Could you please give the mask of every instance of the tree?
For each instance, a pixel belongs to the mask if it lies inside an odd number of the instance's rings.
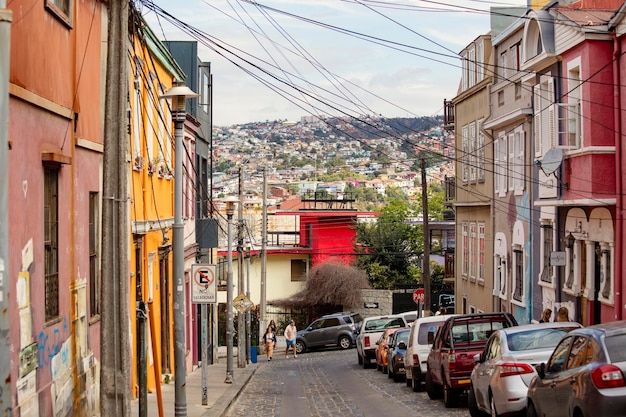
[[[313,307],[328,306],[346,309],[355,308],[362,303],[361,292],[355,290],[370,288],[367,277],[364,271],[351,266],[331,262],[327,262],[316,266],[309,272],[305,288],[287,299],[273,300],[272,305],[301,309]]]
[[[356,225],[357,239],[357,244],[355,249],[358,255],[356,265],[368,273],[372,287],[383,289],[392,289],[396,284],[417,283],[416,269],[409,266],[415,262],[420,251],[421,245],[417,228],[407,223],[410,212],[408,204],[402,201],[394,200],[381,210],[381,214],[375,223],[369,224],[360,223]]]

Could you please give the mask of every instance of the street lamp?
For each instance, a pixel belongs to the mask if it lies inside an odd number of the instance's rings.
[[[232,233],[232,223],[234,211],[234,201],[230,200],[226,200],[227,222],[227,258],[228,262],[227,277],[227,366],[225,383],[231,384],[234,382],[233,373],[233,335],[234,331],[233,314],[233,272],[232,249],[233,238]]]
[[[172,98],[172,115],[175,126],[175,134],[174,205],[173,242],[172,240],[174,281],[173,304],[174,337],[175,347],[174,353],[175,359],[175,417],[185,417],[187,413],[186,388],[185,345],[185,308],[184,285],[184,226],[182,218],[183,176],[183,158],[185,154],[183,146],[184,124],[186,116],[185,105],[186,99],[200,96],[182,83],[178,82],[159,98]]]

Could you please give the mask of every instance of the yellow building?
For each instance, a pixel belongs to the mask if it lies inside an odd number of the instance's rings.
[[[130,266],[131,275],[130,306],[131,312],[138,312],[132,318],[131,328],[133,337],[133,385],[135,396],[141,386],[151,391],[162,374],[172,374],[174,370],[172,261],[171,261],[172,225],[174,221],[174,143],[172,116],[168,101],[160,98],[175,82],[184,79],[184,73],[138,13],[131,21],[138,23],[130,28],[129,62],[130,86],[129,100],[130,104],[130,147],[130,237],[131,241]],[[138,361],[145,359],[145,372],[138,372]],[[147,375],[145,382],[140,378]]]

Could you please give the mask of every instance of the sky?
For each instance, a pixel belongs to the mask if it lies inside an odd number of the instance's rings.
[[[304,116],[345,116],[361,118],[365,115],[381,115],[385,117],[416,117],[443,114],[443,100],[453,98],[457,93],[461,74],[458,53],[478,36],[490,32],[490,7],[525,7],[527,0],[455,0],[451,1],[385,0],[151,0],[135,3],[158,38],[164,40],[197,40],[200,60],[211,63],[213,79],[213,125],[219,126],[279,120],[298,121]]]

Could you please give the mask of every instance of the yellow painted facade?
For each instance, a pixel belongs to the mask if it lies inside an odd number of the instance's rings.
[[[172,258],[171,248],[174,213],[174,185],[173,168],[174,164],[173,125],[168,101],[158,98],[172,86],[173,82],[184,78],[182,71],[145,23],[132,32],[129,50],[130,102],[129,152],[130,231],[130,269],[131,273],[130,312],[137,312],[139,292],[143,302],[147,303],[145,327],[145,341],[147,364],[147,391],[152,391],[161,375],[174,373],[173,315]],[[137,367],[138,357],[138,317],[134,313],[131,318],[133,370],[133,394],[137,397],[139,388]]]

